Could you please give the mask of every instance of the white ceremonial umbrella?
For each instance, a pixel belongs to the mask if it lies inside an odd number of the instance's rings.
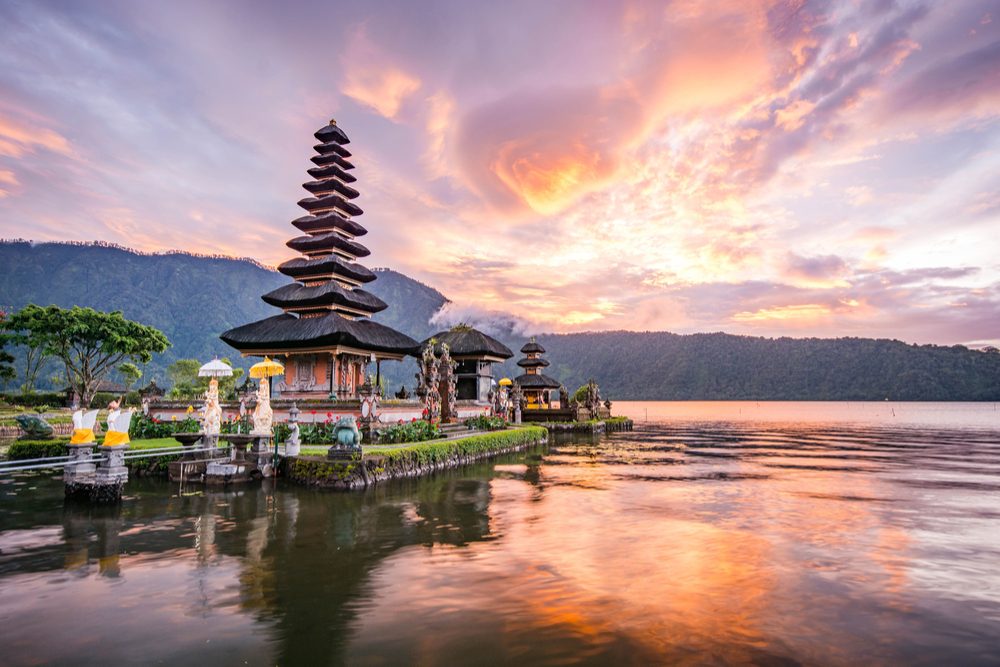
[[[233,375],[233,371],[232,367],[217,358],[200,367],[198,374],[199,377],[229,377]]]

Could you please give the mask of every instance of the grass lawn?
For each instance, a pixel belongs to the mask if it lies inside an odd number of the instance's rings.
[[[163,438],[132,440],[130,444],[132,450],[137,450],[152,449],[168,447],[178,447],[182,444],[171,436]]]

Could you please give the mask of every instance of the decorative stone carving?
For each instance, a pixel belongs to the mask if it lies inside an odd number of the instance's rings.
[[[205,396],[206,401],[203,409],[202,420],[202,430],[206,436],[215,436],[219,435],[221,431],[222,411],[219,400],[218,385],[217,378],[211,377]]]
[[[438,361],[440,370],[444,377],[444,382],[447,389],[447,416],[449,420],[457,418],[457,376],[455,372],[457,367],[457,362],[451,359],[450,352],[450,346],[446,343],[441,343],[442,352]]]
[[[339,418],[334,427],[334,434],[335,444],[328,449],[327,459],[348,459],[353,458],[361,452],[361,435],[354,416],[348,415]]]
[[[440,417],[441,396],[440,391],[440,362],[434,352],[434,342],[432,339],[425,347],[422,353],[420,364],[420,370],[418,374],[418,392],[424,401],[425,418],[431,421],[437,421]]]
[[[253,421],[254,427],[250,434],[254,435],[270,435],[273,427],[273,413],[270,405],[269,388],[269,383],[267,378],[261,378],[259,388],[257,394],[257,403],[253,413]]]
[[[52,439],[54,434],[54,429],[45,419],[40,416],[34,415],[22,415],[15,416],[15,420],[23,433],[21,439],[43,440]]]

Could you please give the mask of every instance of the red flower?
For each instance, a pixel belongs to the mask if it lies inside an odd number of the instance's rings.
[[[312,410],[311,413],[313,415],[317,414],[317,411],[316,410]]]
[[[329,419],[333,417],[333,413],[332,412],[328,412],[326,415],[328,419]]]

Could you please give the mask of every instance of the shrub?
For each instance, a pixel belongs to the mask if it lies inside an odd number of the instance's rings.
[[[16,441],[10,445],[7,451],[7,455],[10,460],[17,460],[65,456],[69,454],[67,449],[68,439],[55,439],[53,440],[20,440]]]
[[[469,456],[490,453],[509,448],[521,446],[547,437],[547,430],[540,426],[527,426],[509,430],[475,435],[455,440],[436,443],[425,443],[379,452],[389,462],[413,460],[423,465],[445,462],[457,455]]]
[[[502,430],[508,427],[508,422],[502,417],[486,415],[485,414],[469,418],[464,421],[465,426],[471,429],[477,430],[488,431]]]
[[[91,402],[91,408],[95,408],[102,409],[107,407],[110,402],[117,400],[121,398],[121,394],[118,394],[110,392],[96,392]]]
[[[171,437],[176,433],[183,432],[198,432],[201,428],[201,424],[195,419],[190,417],[183,420],[172,420],[168,421],[152,418],[139,412],[134,412],[132,418],[129,429],[129,439],[149,439]]]
[[[425,441],[443,437],[438,425],[423,420],[415,420],[408,422],[400,420],[397,424],[377,430],[377,442],[384,444]]]
[[[60,392],[37,392],[29,394],[9,393],[0,394],[0,400],[11,405],[18,405],[26,407],[47,406],[55,405],[60,406],[64,405],[66,401],[66,395]]]

